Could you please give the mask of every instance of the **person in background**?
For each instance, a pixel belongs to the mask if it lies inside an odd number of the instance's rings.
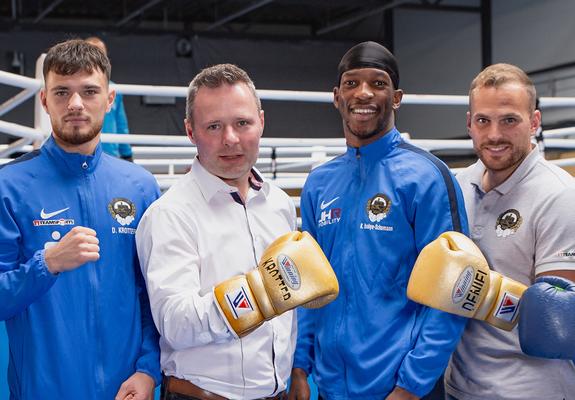
[[[102,133],[129,134],[129,127],[123,101],[123,96],[119,93],[117,93],[113,104],[110,110],[106,113],[102,128]],[[131,146],[127,143],[102,143],[102,148],[105,153],[124,159],[128,161],[133,161],[133,155]],[[107,55],[107,48],[104,42],[98,37],[93,36],[86,39],[87,42],[98,47]]]

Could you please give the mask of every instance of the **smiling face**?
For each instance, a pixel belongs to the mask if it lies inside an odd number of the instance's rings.
[[[190,139],[197,147],[199,161],[206,170],[224,180],[228,184],[239,188],[241,192],[247,191],[249,177],[251,169],[256,163],[259,152],[259,143],[264,127],[264,113],[258,107],[253,93],[244,82],[235,84],[223,84],[217,88],[201,87],[195,97],[193,111],[193,125],[187,118],[185,122],[187,133]]]
[[[358,147],[366,145],[378,139],[390,130],[395,125],[394,111],[399,108],[403,92],[394,88],[389,74],[382,70],[374,68],[361,68],[347,71],[343,73],[338,87],[334,88],[334,104],[341,114],[346,141],[349,146]]]
[[[524,86],[515,82],[511,82],[498,86],[480,86],[472,90],[470,96],[470,110],[467,115],[467,125],[469,134],[472,139],[475,151],[486,167],[488,172],[492,177],[491,187],[497,186],[510,176],[532,149],[531,138],[536,132],[541,123],[541,116],[539,110],[533,110],[529,94]]]
[[[49,115],[53,131],[54,138],[59,145],[67,151],[78,152],[85,154],[92,154],[99,140],[99,135],[105,114],[110,108],[114,100],[115,92],[109,90],[107,76],[98,69],[94,68],[92,72],[80,71],[70,75],[63,75],[53,72],[49,72],[46,78],[45,87],[41,92],[41,101],[44,108]]]

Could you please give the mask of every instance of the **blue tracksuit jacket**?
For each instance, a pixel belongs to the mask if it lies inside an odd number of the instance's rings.
[[[298,309],[298,341],[294,365],[312,373],[324,399],[383,399],[398,385],[419,396],[428,393],[442,372],[463,331],[465,319],[419,305],[407,299],[406,290],[409,276],[417,256],[424,246],[446,230],[468,231],[466,216],[460,188],[446,166],[434,156],[403,141],[395,127],[380,139],[359,149],[348,147],[346,153],[312,171],[303,189],[301,203],[303,229],[309,231],[317,240],[331,263],[340,283],[340,294],[334,302],[318,310]]]
[[[6,321],[10,349],[8,375],[11,400],[59,399],[113,399],[122,382],[137,371],[148,373],[159,383],[160,375],[158,337],[149,309],[149,304],[137,258],[134,236],[137,223],[147,207],[160,195],[154,178],[139,166],[104,154],[99,144],[93,156],[68,153],[62,150],[51,137],[42,148],[19,158],[0,169],[0,319]],[[74,270],[54,275],[48,271],[44,259],[44,249],[58,241],[72,228],[79,225],[95,229],[100,242],[100,260],[82,265]]]

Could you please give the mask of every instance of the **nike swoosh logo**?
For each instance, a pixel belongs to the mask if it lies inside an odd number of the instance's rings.
[[[323,210],[328,207],[334,202],[338,199],[339,199],[339,196],[337,197],[326,203],[325,204],[323,200],[320,205],[320,209]]]
[[[69,207],[49,213],[45,213],[44,209],[42,209],[40,215],[42,219],[48,219],[57,215],[69,209]]]

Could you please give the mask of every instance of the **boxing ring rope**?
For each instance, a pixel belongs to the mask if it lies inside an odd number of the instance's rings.
[[[6,101],[0,105],[0,116],[5,114],[35,95],[40,89],[42,84],[40,80],[26,77],[19,75],[6,72],[0,70],[0,83],[12,86],[23,88],[24,90]]]
[[[285,189],[301,189],[307,175],[311,169],[345,151],[345,140],[341,138],[319,139],[289,138],[272,138],[262,137],[260,144],[261,148],[257,166],[265,175],[273,179],[277,185]],[[186,171],[196,152],[194,146],[184,134],[172,135],[123,134],[104,133],[101,138],[103,142],[133,144],[134,161],[153,172],[163,190],[168,188],[180,174]],[[0,105],[0,117],[35,96],[35,115],[33,128],[0,119],[0,132],[19,138],[9,145],[0,145],[0,164],[10,161],[9,156],[18,151],[27,152],[32,150],[32,143],[45,139],[50,133],[49,119],[39,103],[38,94],[42,84],[41,65],[44,57],[40,57],[36,65],[36,78],[30,78],[0,70],[0,84],[24,89]],[[334,95],[330,92],[298,91],[291,90],[257,90],[262,100],[285,101],[299,101],[321,103],[332,103]],[[121,84],[111,84],[122,95],[186,97],[188,87]],[[412,139],[404,133],[406,140],[429,151],[461,151],[472,156],[472,144],[470,139],[460,140],[438,139]],[[468,97],[464,95],[438,95],[404,94],[401,105],[435,105],[468,106]],[[544,144],[546,150],[575,150],[575,139],[567,139],[575,135],[575,127],[544,130]],[[567,97],[543,97],[538,100],[541,109],[575,106],[575,98]],[[575,158],[564,158],[550,161],[563,167],[575,165]]]

